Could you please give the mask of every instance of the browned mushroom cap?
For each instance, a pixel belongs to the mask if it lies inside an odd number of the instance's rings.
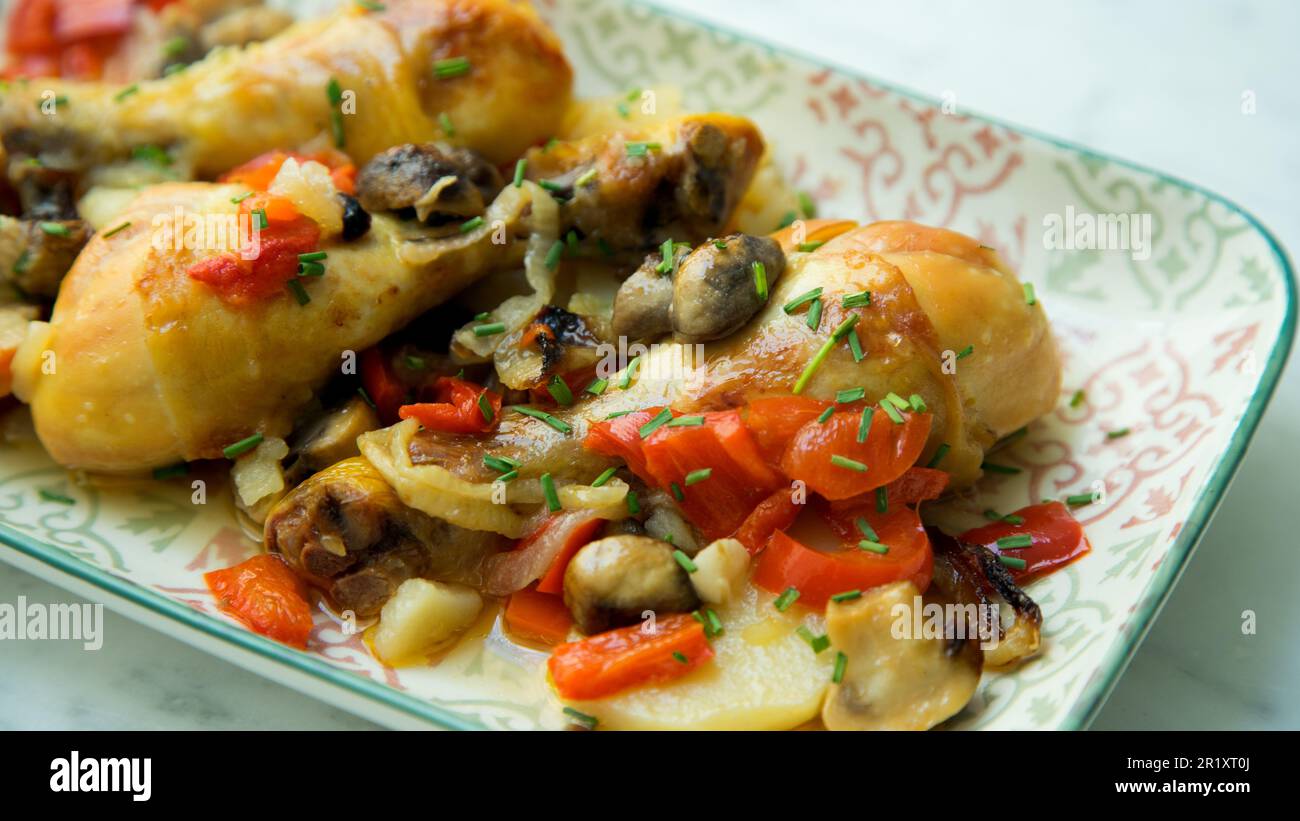
[[[263,537],[268,550],[281,553],[295,570],[325,590],[340,609],[351,610],[361,616],[375,615],[406,578],[419,577],[481,585],[480,567],[484,559],[504,546],[504,541],[494,534],[465,530],[405,506],[369,462],[360,457],[344,460],[311,477],[280,501],[268,516]]]
[[[1003,666],[1032,656],[1039,650],[1042,615],[1039,606],[1018,587],[1010,574],[991,551],[982,546],[964,545],[935,528],[927,528],[935,553],[933,584],[949,598],[964,605],[976,605],[984,647],[984,663],[990,666]]]
[[[914,584],[908,580],[868,590],[859,598],[844,602],[831,602],[827,607],[827,631],[833,646],[847,657],[841,681],[830,685],[821,715],[826,728],[833,730],[925,730],[957,714],[974,694],[981,674],[982,654],[977,638],[895,637],[893,627],[900,614],[910,614],[923,600]]]
[[[564,599],[579,628],[589,634],[641,621],[646,610],[661,614],[690,611],[699,605],[699,600],[685,571],[673,556],[673,548],[666,542],[642,536],[616,534],[585,545],[568,564],[564,579]]]
[[[635,272],[622,283],[614,299],[611,329],[616,337],[624,337],[630,340],[648,340],[665,335],[672,330],[671,314],[673,297],[673,279],[670,272],[661,272],[662,251],[648,254]],[[678,265],[690,253],[684,246],[674,246],[675,256]]]
[[[92,235],[90,227],[83,220],[21,220],[0,216],[0,274],[22,293],[35,297],[52,299],[57,296],[60,283]]]
[[[722,240],[705,242],[691,252],[681,264],[673,280],[672,326],[679,339],[689,342],[703,342],[722,338],[741,328],[766,304],[767,294],[784,272],[785,258],[779,244],[770,238],[741,234],[733,234]],[[755,265],[760,265],[767,292],[760,295]]]
[[[359,396],[353,396],[341,405],[323,412],[302,426],[291,440],[285,471],[286,482],[291,486],[299,484],[310,476],[336,463],[360,455],[356,440],[361,434],[382,426],[375,410]]]
[[[470,217],[482,214],[487,204],[503,186],[497,169],[473,151],[437,143],[398,145],[375,156],[360,170],[357,180],[357,197],[368,212],[392,211],[424,220],[433,217]]]

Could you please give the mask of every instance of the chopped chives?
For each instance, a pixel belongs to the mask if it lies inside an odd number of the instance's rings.
[[[515,168],[513,182],[514,186],[517,188],[521,187],[527,167],[527,158],[522,158],[517,161]]]
[[[798,197],[801,212],[807,218],[813,218],[816,214],[816,209],[810,195],[805,192],[799,192]]]
[[[255,448],[263,439],[263,434],[258,432],[223,448],[223,455],[228,459],[233,459]]]
[[[513,409],[526,415],[539,419],[558,431],[566,434],[572,431],[572,427],[567,423],[549,413],[524,406],[516,405]]]
[[[591,487],[598,488],[604,486],[615,474],[618,468],[614,467],[609,467],[603,472],[591,483]]]
[[[775,608],[779,611],[784,612],[799,598],[800,594],[797,588],[790,586],[785,589],[773,603]]]
[[[830,464],[843,468],[852,470],[858,472],[867,472],[867,467],[864,463],[837,454],[830,457]]]
[[[484,455],[482,460],[484,465],[489,468],[501,472],[508,472],[520,466],[516,460],[506,457],[491,455]]]
[[[598,718],[581,712],[571,707],[565,706],[562,711],[580,724],[590,729],[594,729],[598,724]]]
[[[254,227],[258,230],[263,230],[268,227],[269,222],[265,208],[260,208],[252,210],[253,221]]]
[[[553,375],[548,387],[548,391],[558,404],[566,406],[573,404],[574,398],[570,388],[565,381],[557,375]]]
[[[824,241],[815,241],[809,242],[802,243],[796,246],[796,249],[801,252],[808,253],[814,251],[824,245]]]
[[[985,472],[1007,475],[1015,475],[1020,473],[1021,469],[1017,467],[985,462],[980,466]]]
[[[713,636],[721,635],[723,631],[722,623],[716,613],[711,609],[706,609],[705,614],[708,621],[708,626],[710,630],[710,634]]]
[[[387,8],[385,5],[375,0],[355,0],[356,4],[369,11],[383,11]]]
[[[876,490],[876,507],[877,511],[883,514],[888,512],[888,493],[886,487],[881,487]]]
[[[299,254],[298,257],[299,262],[318,262],[327,259],[328,255],[326,251],[318,251],[314,252]]]
[[[1107,439],[1115,439],[1127,436],[1131,432],[1129,428],[1123,428],[1116,430],[1106,432]]]
[[[567,250],[570,256],[578,256],[578,237],[576,231],[571,229],[565,234],[565,239]]]
[[[1023,559],[999,554],[998,559],[1001,564],[1008,567],[1019,570],[1024,570],[1027,566],[1027,562]]]
[[[48,235],[63,237],[69,237],[71,232],[68,227],[57,222],[43,221],[39,223],[40,230]]]
[[[1036,304],[1036,297],[1033,283],[1025,282],[1022,287],[1023,288],[1024,300],[1027,305],[1032,306]]]
[[[50,490],[42,488],[38,490],[39,496],[44,500],[58,503],[66,505],[71,505],[75,504],[75,500],[69,496]]]
[[[649,142],[635,141],[625,143],[626,156],[631,157],[645,157],[651,151],[656,151],[661,148],[661,144],[657,142]]]
[[[818,416],[817,421],[823,424],[834,414],[834,405],[830,405]]]
[[[575,187],[583,187],[595,180],[598,174],[598,170],[596,167],[592,167],[577,178],[574,183]]]
[[[999,548],[1004,549],[1016,549],[1030,547],[1033,545],[1032,535],[1026,534],[1018,534],[998,539],[996,543]]]
[[[865,396],[865,388],[861,387],[854,388],[838,391],[835,398],[836,403],[845,404],[857,401],[861,399]]]
[[[1068,496],[1066,500],[1067,505],[1074,506],[1085,506],[1097,501],[1095,493],[1087,493],[1085,494],[1079,494]]]
[[[628,389],[639,365],[641,357],[638,355],[631,360],[625,369],[619,384],[619,388],[624,390]]]
[[[639,428],[639,435],[643,439],[648,437],[657,429],[672,419],[671,410],[668,408],[663,408],[658,414]]]
[[[920,413],[926,412],[928,408],[923,398],[918,394],[913,393],[908,398],[908,402],[913,411]]]
[[[490,311],[483,311],[473,316],[474,321],[480,322],[487,319],[491,313]]]
[[[1024,518],[1014,514],[1001,515],[998,511],[991,509],[987,509],[982,513],[988,519],[996,521],[1003,521],[1015,525],[1023,524]]]
[[[894,392],[888,392],[885,398],[888,402],[892,403],[898,410],[911,410],[911,403]]]
[[[842,682],[846,670],[847,660],[847,656],[841,651],[837,651],[836,660],[832,678],[832,683],[839,684]]]
[[[561,510],[561,506],[557,491],[551,473],[543,473],[540,478],[540,482],[548,509],[552,512],[557,512]]]
[[[608,385],[608,380],[604,378],[597,378],[584,388],[584,392],[597,396],[601,395],[606,389]]]
[[[855,589],[835,594],[830,597],[831,601],[838,602],[842,602],[854,600],[862,596],[861,590]]]
[[[636,515],[640,513],[641,509],[639,505],[637,493],[633,490],[629,490],[625,499],[626,505],[630,515]]]
[[[673,557],[680,566],[688,573],[697,573],[698,567],[686,553],[679,549],[673,550]]]
[[[138,92],[139,88],[138,84],[133,83],[121,91],[114,95],[115,102],[123,102],[128,97]]]
[[[232,204],[239,204],[253,195],[254,192],[250,191],[247,193],[233,197],[230,200]]]
[[[170,166],[172,162],[170,155],[163,149],[156,145],[143,145],[132,148],[132,159],[150,162],[164,166]]]
[[[783,311],[787,314],[791,314],[800,307],[820,297],[823,291],[822,287],[817,287],[797,297],[783,306]]]
[[[845,318],[835,329],[832,333],[832,341],[837,342],[843,338],[851,331],[858,321],[859,317],[855,313]]]
[[[703,468],[692,471],[685,476],[684,480],[685,486],[690,486],[706,480],[711,476],[712,468]]]
[[[162,52],[165,57],[177,57],[185,53],[190,44],[189,38],[179,35],[170,38],[162,43]]]
[[[679,651],[673,651],[672,657],[677,661],[682,664],[688,664],[689,660],[686,655]]]
[[[461,224],[459,227],[460,233],[468,233],[482,226],[486,222],[482,216],[476,216],[471,219]]]
[[[783,229],[790,226],[798,219],[798,214],[794,211],[788,211],[783,217],[781,221],[777,226],[777,230]]]
[[[896,406],[886,400],[879,403],[880,410],[883,410],[893,423],[898,424],[903,424],[904,420]]]
[[[439,125],[444,134],[450,137],[455,136],[456,132],[453,124],[449,116],[446,112],[441,112],[438,116]]]
[[[189,466],[185,461],[171,465],[155,468],[152,472],[153,479],[162,480],[182,476],[188,474]]]
[[[344,129],[343,116],[339,110],[331,110],[330,117],[331,132],[335,147],[341,149],[345,147],[346,143],[346,134]]]
[[[936,450],[934,454],[925,467],[933,469],[937,467],[949,451],[950,447],[949,443],[943,442]]]
[[[792,389],[792,393],[797,394],[801,393],[816,371],[824,361],[836,342],[849,332],[856,323],[858,319],[857,315],[850,315],[834,330],[831,336],[814,355],[806,366]]]
[[[358,386],[357,392],[361,399],[373,410],[377,410],[377,406],[367,392],[363,386]]]
[[[297,268],[297,276],[318,277],[325,275],[325,267],[321,263],[308,261],[306,262],[300,262]]]
[[[610,420],[636,412],[633,410],[623,410],[619,411],[612,412],[605,417],[606,420]]]
[[[860,340],[856,331],[852,331],[848,336],[850,349],[855,362],[860,362],[865,358],[865,354],[861,346]]]
[[[813,300],[807,315],[806,322],[810,329],[817,330],[819,327],[823,310],[823,302],[819,297]]]
[[[871,526],[864,517],[856,517],[855,524],[858,530],[869,540],[879,542],[879,537],[875,530]]]
[[[108,238],[114,236],[132,225],[131,221],[126,221],[105,233],[103,238]]]
[[[807,642],[816,654],[821,652],[830,646],[830,639],[827,635],[815,636],[806,625],[801,625],[797,628],[796,633]]]
[[[768,298],[768,286],[764,264],[759,261],[754,261],[751,266],[755,282],[755,288],[760,301],[765,303]]]
[[[956,354],[956,359],[962,359],[970,355],[974,352],[974,345],[967,345],[966,347]]]
[[[702,416],[679,416],[666,423],[666,427],[678,427],[699,426],[705,424],[705,418]]]
[[[869,306],[871,303],[871,293],[868,291],[863,291],[858,293],[843,295],[841,302],[842,307],[848,308]]]
[[[684,501],[684,493],[678,482],[670,482],[670,489],[673,496],[678,502]]]
[[[876,541],[864,539],[858,542],[858,547],[862,550],[882,555],[886,554],[890,551],[888,547]]]
[[[656,271],[661,275],[670,273],[673,269],[675,262],[675,242],[670,238],[663,242],[660,249],[661,259],[660,263],[656,267]]]
[[[550,249],[549,249],[545,258],[545,267],[549,270],[554,270],[558,265],[564,250],[564,242],[557,239]]]
[[[1073,395],[1069,403],[1070,408],[1076,408],[1083,404],[1086,400],[1086,394],[1084,390],[1078,389]]]
[[[473,331],[474,335],[480,337],[491,336],[503,333],[505,330],[505,325],[501,322],[491,323],[473,326]]]
[[[468,58],[461,56],[450,58],[437,60],[434,64],[434,70],[435,76],[439,79],[447,79],[463,75],[469,72],[471,66]]]
[[[309,295],[301,283],[296,280],[289,280],[286,284],[289,289],[300,306],[308,304],[311,300]]]
[[[489,424],[493,422],[495,415],[490,401],[487,396],[486,391],[478,395],[477,405],[485,421]]]

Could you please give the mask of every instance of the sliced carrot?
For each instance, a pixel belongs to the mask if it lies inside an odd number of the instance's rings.
[[[633,687],[672,680],[685,675],[710,659],[714,653],[706,637],[702,624],[687,614],[675,614],[658,619],[652,631],[643,623],[598,634],[577,642],[562,644],[555,648],[548,663],[551,678],[560,696],[565,699],[584,700],[604,698]]]
[[[505,625],[512,632],[522,637],[553,645],[563,643],[567,638],[574,619],[560,596],[540,592],[532,586],[511,594],[504,613]]]

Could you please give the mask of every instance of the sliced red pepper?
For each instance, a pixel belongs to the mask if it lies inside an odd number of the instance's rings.
[[[743,544],[751,555],[756,555],[767,543],[773,532],[786,529],[794,523],[802,509],[802,505],[795,503],[793,488],[782,488],[775,491],[755,507],[733,536]]]
[[[505,627],[516,635],[550,645],[560,644],[566,640],[574,621],[561,596],[540,592],[532,586],[511,594],[504,612]]]
[[[623,459],[634,474],[645,480],[649,475],[647,471],[640,433],[640,429],[660,412],[661,408],[653,408],[622,415],[613,419],[592,423],[584,440],[584,448],[608,456]]]
[[[253,226],[254,212],[260,211],[266,215],[266,225],[258,231],[258,257],[250,261],[231,253],[221,254],[201,260],[187,269],[188,276],[211,287],[223,301],[236,305],[244,305],[278,295],[289,295],[285,284],[297,276],[300,254],[311,252],[319,248],[320,226],[312,220],[299,214],[288,199],[266,195],[258,195],[241,203],[241,213]]]
[[[336,189],[343,193],[355,194],[356,167],[346,155],[333,150],[326,150],[310,154],[273,150],[262,154],[220,176],[217,182],[239,184],[255,191],[267,191],[286,160],[294,159],[300,162],[315,161],[329,168]]]
[[[58,11],[56,0],[18,0],[10,14],[6,39],[6,48],[11,54],[52,56],[57,55],[60,45],[55,33],[56,22]]]
[[[312,625],[312,613],[302,581],[277,555],[259,554],[236,566],[206,573],[204,579],[222,610],[228,612],[256,632],[299,648],[305,648]]]
[[[550,675],[558,693],[563,699],[584,700],[604,698],[633,687],[672,680],[685,675],[710,659],[714,653],[705,635],[702,624],[687,614],[675,614],[658,619],[653,633],[640,624],[598,634],[577,642],[562,644],[555,648],[548,662]]]
[[[433,402],[404,405],[399,408],[398,415],[401,419],[415,418],[427,429],[453,433],[479,434],[491,431],[499,420],[502,403],[501,395],[473,383],[453,377],[440,377],[433,384]],[[481,397],[486,401],[487,412],[480,401]]]
[[[863,590],[905,579],[911,580],[922,593],[928,588],[933,568],[933,553],[922,522],[914,510],[899,505],[886,514],[864,510],[860,512],[878,537],[876,541],[889,547],[888,553],[881,554],[856,547],[858,541],[867,537],[832,526],[846,543],[837,550],[821,551],[807,547],[780,530],[773,533],[766,548],[758,557],[753,578],[755,584],[773,593],[780,593],[792,586],[800,592],[798,603],[817,609],[823,608],[832,595],[854,589]]]
[[[772,465],[778,465],[789,443],[803,426],[819,417],[831,403],[800,396],[784,396],[753,400],[748,406],[745,417],[746,422],[764,455]]]
[[[1050,502],[1022,508],[1011,514],[1024,520],[1022,524],[1015,524],[1002,520],[967,531],[957,537],[959,542],[983,546],[994,552],[1012,559],[1014,564],[1006,566],[1017,583],[1034,580],[1065,566],[1091,551],[1091,546],[1082,527],[1062,502]],[[1029,535],[1033,545],[1021,548],[999,545],[999,540]],[[1015,560],[1025,561],[1025,567],[1019,568]]]
[[[372,402],[381,421],[387,425],[395,423],[399,419],[398,411],[405,401],[406,392],[403,386],[395,377],[384,354],[378,346],[363,351],[359,359],[360,375],[363,387]]]
[[[58,0],[59,11],[56,18],[55,35],[60,43],[67,44],[94,38],[107,36],[116,38],[130,31],[134,15],[133,0]]]
[[[595,516],[573,526],[559,551],[546,572],[538,582],[537,589],[540,593],[562,594],[565,572],[569,563],[578,550],[593,540],[602,529],[606,521]],[[556,518],[553,516],[548,518],[542,529],[546,528]]]
[[[930,414],[902,413],[903,424],[895,424],[882,410],[875,409],[866,442],[857,442],[863,412],[859,409],[836,411],[824,422],[814,421],[804,424],[790,442],[781,460],[781,466],[788,478],[804,481],[808,487],[829,500],[845,499],[886,485],[898,478],[915,463],[925,445],[931,423]],[[864,465],[867,469],[860,471],[834,462],[836,456]]]
[[[913,466],[886,486],[887,499],[889,504],[914,506],[922,502],[929,501],[939,498],[947,488],[951,476],[943,470]],[[875,503],[875,490],[846,499],[834,501],[830,505],[832,509],[856,507]]]

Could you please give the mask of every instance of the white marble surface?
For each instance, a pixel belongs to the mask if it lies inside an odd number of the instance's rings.
[[[1104,3],[976,2],[907,3],[750,0],[703,2],[659,1],[937,97],[951,90],[962,108],[983,112],[1172,173],[1217,191],[1257,214],[1295,254],[1300,248],[1300,96],[1294,86],[1300,67],[1294,36],[1300,29],[1300,4],[1292,2],[1108,2]],[[1295,547],[1292,469],[1300,462],[1300,374],[1289,368],[1235,483],[1170,601],[1094,726],[1098,728],[1300,728],[1300,704],[1292,697],[1299,676],[1300,556]],[[374,725],[233,667],[120,617],[106,616],[104,650],[90,654],[69,643],[48,642],[0,644],[0,728],[366,728]],[[0,600],[64,601],[68,595],[21,572],[0,566]],[[1258,614],[1258,634],[1241,636],[1240,613],[1249,608]],[[1243,90],[1255,91],[1258,113],[1245,117],[1239,104]]]

